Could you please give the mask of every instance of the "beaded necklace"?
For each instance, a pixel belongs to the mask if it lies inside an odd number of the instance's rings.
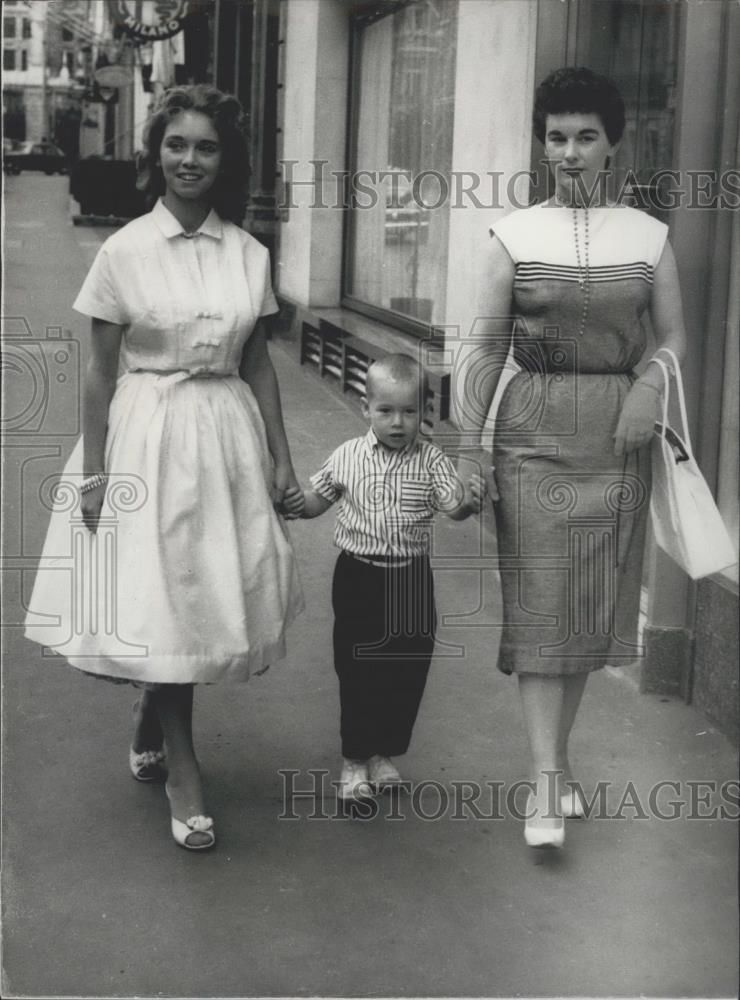
[[[589,213],[588,206],[584,207],[584,224],[583,261],[581,255],[578,227],[578,213],[576,207],[572,208],[573,214],[574,238],[578,275],[578,280],[583,296],[583,305],[578,333],[579,337],[583,336],[590,303],[590,260],[589,249],[590,245],[589,222]]]

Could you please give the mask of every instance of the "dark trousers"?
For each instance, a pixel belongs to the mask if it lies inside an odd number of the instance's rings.
[[[363,761],[374,755],[397,756],[406,753],[424,689],[434,647],[436,623],[433,578],[428,557],[414,558],[408,566],[373,566],[342,552],[336,563],[333,584],[334,634],[334,661],[340,687],[342,755],[346,757]]]

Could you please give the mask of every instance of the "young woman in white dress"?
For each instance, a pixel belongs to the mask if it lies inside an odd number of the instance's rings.
[[[166,779],[174,839],[187,849],[202,850],[216,843],[191,734],[194,684],[245,680],[285,654],[285,629],[303,605],[293,552],[280,515],[286,491],[297,485],[284,428],[276,376],[268,354],[263,317],[278,310],[271,288],[268,251],[233,222],[242,218],[249,155],[238,101],[208,85],[169,90],[147,127],[144,167],[147,190],[160,197],[151,212],[122,228],[104,243],[73,306],[92,318],[91,350],[84,386],[83,433],[61,481],[77,499],[70,507],[68,489],[59,489],[30,606],[26,634],[85,672],[140,686],[129,766],[137,780]]]

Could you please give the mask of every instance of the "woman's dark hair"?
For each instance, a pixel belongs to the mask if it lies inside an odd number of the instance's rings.
[[[621,139],[625,125],[625,109],[622,97],[613,81],[584,67],[565,67],[552,72],[540,85],[536,91],[533,114],[533,129],[540,142],[545,143],[547,115],[574,113],[596,113],[600,118],[609,143],[613,145]]]
[[[168,124],[184,111],[192,111],[204,114],[212,121],[221,143],[221,164],[219,174],[210,193],[211,204],[222,219],[241,223],[246,209],[249,174],[249,151],[241,104],[236,98],[206,84],[173,87],[163,94],[162,98],[147,124],[144,135],[144,150],[138,163],[139,173],[138,187],[148,195],[152,204],[165,190],[164,176],[158,163],[162,141]]]

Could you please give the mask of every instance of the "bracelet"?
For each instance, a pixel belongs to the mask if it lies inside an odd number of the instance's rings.
[[[83,481],[80,487],[80,493],[84,494],[100,486],[106,485],[107,481],[107,477],[105,474],[97,473],[83,480]]]
[[[666,360],[656,358],[658,353],[659,353],[660,349],[645,363],[648,365],[651,363],[659,363],[659,360],[663,362],[668,370],[669,374],[673,377],[675,377],[676,373],[672,362],[670,357]]]

